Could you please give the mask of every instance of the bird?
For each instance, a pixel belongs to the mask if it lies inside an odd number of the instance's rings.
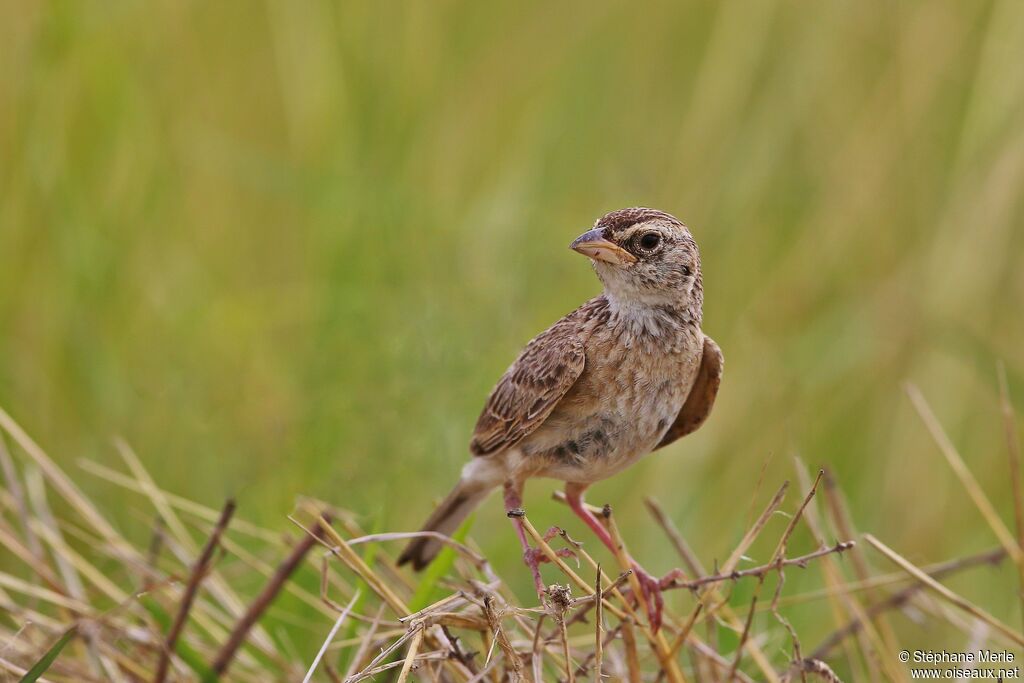
[[[503,488],[506,513],[512,521],[541,600],[546,591],[538,566],[546,557],[530,545],[523,520],[522,498],[525,481],[539,477],[564,481],[567,504],[614,554],[618,550],[609,532],[584,503],[583,492],[592,484],[612,476],[649,454],[698,429],[708,418],[717,396],[723,372],[723,354],[714,340],[703,332],[703,282],[699,249],[689,229],[673,215],[652,208],[633,207],[607,213],[569,245],[572,250],[588,257],[604,290],[530,341],[494,387],[476,423],[469,447],[472,457],[462,470],[458,483],[423,525],[422,532],[410,541],[397,561],[419,570],[427,566],[443,547],[436,534],[451,535],[475,508],[496,489]],[[650,625],[656,630],[660,626],[663,601],[661,591],[670,581],[652,576],[630,557],[631,566],[638,579]]]

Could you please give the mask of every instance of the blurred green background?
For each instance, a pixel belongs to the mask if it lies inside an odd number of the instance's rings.
[[[1008,524],[1011,502],[994,367],[1005,361],[1016,406],[1024,405],[1024,2],[660,2],[643,7],[616,3],[332,3],[276,2],[7,2],[0,15],[0,404],[125,525],[141,524],[145,503],[77,470],[77,457],[120,465],[110,440],[123,435],[165,488],[213,506],[235,494],[243,517],[283,530],[296,495],[311,494],[362,513],[368,526],[399,530],[418,526],[467,460],[468,437],[488,390],[527,340],[600,289],[587,263],[566,245],[606,210],[645,204],[675,213],[690,226],[703,251],[706,290],[705,327],[725,351],[727,373],[716,409],[704,429],[591,491],[592,502],[612,502],[635,554],[654,571],[677,563],[642,510],[642,495],[659,497],[706,564],[726,557],[746,527],[760,469],[769,461],[756,506],[793,473],[791,455],[834,470],[858,523],[919,564],[994,546],[994,538],[933,444],[901,389],[904,379],[918,384]],[[969,573],[950,584],[1007,621],[1019,623],[1011,568]],[[477,518],[476,540],[514,575],[516,548],[496,499]],[[527,506],[539,527],[558,522],[584,534],[548,496],[554,482],[528,487]],[[794,620],[812,634],[832,624],[828,607],[820,602],[794,609]],[[920,645],[940,646],[927,629],[900,618],[897,626]],[[786,520],[779,518],[751,557],[764,562]],[[817,571],[792,576],[787,593],[821,584]],[[812,542],[801,534],[793,547],[807,552]]]

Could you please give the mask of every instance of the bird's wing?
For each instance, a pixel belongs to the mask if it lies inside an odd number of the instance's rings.
[[[561,320],[531,341],[505,373],[493,390],[477,422],[470,445],[473,455],[488,455],[514,446],[541,425],[583,372],[585,359],[582,325],[586,318],[584,306]]]
[[[717,395],[722,376],[724,360],[720,349],[713,339],[705,335],[700,368],[696,378],[688,396],[676,419],[657,446],[656,449],[667,445],[699,428],[704,422],[710,413]]]

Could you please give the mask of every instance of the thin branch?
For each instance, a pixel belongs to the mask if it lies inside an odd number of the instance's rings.
[[[360,673],[353,677],[345,680],[345,683],[357,683],[367,678],[370,678],[382,672],[397,668],[404,665],[404,660],[397,660]],[[415,657],[415,662],[436,661],[444,661],[448,658],[446,654],[441,652],[431,652],[429,653],[420,654]]]
[[[417,622],[402,634],[396,641],[386,648],[381,651],[367,666],[363,671],[346,679],[350,683],[354,683],[365,678],[373,675],[377,666],[399,648],[417,632],[422,630],[423,626],[422,622]]]
[[[901,671],[896,656],[867,617],[863,606],[855,595],[844,591],[845,577],[832,556],[823,558],[819,564],[826,584],[826,591],[838,620],[843,613],[849,613],[864,623],[864,636],[858,639],[862,652],[875,652],[876,656],[867,658],[868,676],[871,681],[881,681],[880,672],[884,671],[890,680],[896,681],[905,679],[906,673],[905,669]],[[825,534],[823,521],[818,518],[816,508],[808,508],[804,518],[813,539],[819,546],[824,545]],[[794,456],[793,461],[801,484],[810,486],[810,475],[802,459],[798,456]],[[856,660],[851,657],[850,662],[851,668],[856,667]]]
[[[752,568],[734,571],[728,574],[717,574],[706,576],[691,580],[684,580],[674,579],[662,587],[665,590],[683,588],[692,590],[708,584],[733,580],[749,577],[761,578],[773,571],[777,571],[783,568],[793,566],[801,568],[806,568],[810,562],[823,556],[835,553],[840,554],[854,547],[855,541],[844,541],[830,547],[824,548],[795,558],[785,558]]]
[[[804,498],[800,506],[791,519],[779,541],[772,559],[778,561],[783,558],[786,550],[789,539],[803,515],[804,511],[810,503],[816,493],[819,484],[824,474],[824,470],[819,469],[818,473],[810,489]]]
[[[171,655],[174,651],[179,637],[187,619],[201,582],[206,575],[221,537],[226,529],[237,507],[233,499],[229,499],[224,506],[219,519],[203,548],[191,571],[174,620],[167,634],[158,662],[155,675],[153,679],[154,683],[161,683],[165,680],[169,667]]]
[[[771,605],[772,612],[788,629],[792,636],[794,633],[786,620],[782,619],[777,610],[777,605],[784,579],[784,555],[788,541],[794,531],[806,508],[815,494],[823,473],[820,469],[817,477],[808,491],[796,513],[792,516],[777,545],[773,555],[773,560],[768,565],[776,565],[779,578]],[[764,572],[758,575],[758,582],[752,597],[747,618],[742,631],[739,645],[729,671],[728,680],[732,680],[738,669],[744,647],[747,643],[760,592],[768,572]],[[772,500],[781,502],[786,486],[784,485]],[[759,530],[768,521],[764,513],[755,526]],[[799,642],[794,640],[794,646],[799,652]]]
[[[748,640],[751,627],[758,600],[758,595],[756,592],[752,598],[745,623],[736,650],[735,656],[730,666],[726,679],[728,681],[732,681],[737,673],[739,665],[741,661],[744,648]],[[760,587],[760,582],[757,587]]]
[[[798,510],[791,520],[777,547],[774,557],[780,565],[778,572],[778,580],[771,604],[771,612],[787,631],[792,642],[793,650],[793,660],[799,662],[803,660],[801,644],[797,633],[790,622],[778,611],[778,604],[785,581],[785,573],[782,567],[782,562],[788,542],[797,525],[814,496],[824,474],[824,469],[819,469],[817,476]],[[800,669],[801,680],[806,683],[806,679],[803,669]]]
[[[274,574],[235,626],[226,642],[216,656],[212,668],[215,675],[220,676],[227,670],[236,653],[243,643],[250,630],[277,596],[283,586],[300,565],[311,548],[322,539],[324,520],[312,534],[303,536],[296,544],[289,555],[277,568]]]
[[[826,507],[839,537],[853,538],[857,535],[847,503],[832,471],[826,469],[823,491]],[[896,652],[898,648],[896,635],[884,611],[871,617],[876,631],[889,652]],[[870,581],[871,574],[862,548],[857,548],[851,555],[851,563],[854,574],[859,581]],[[871,680],[879,680],[878,666],[874,658],[867,658],[866,662]],[[868,599],[876,603],[882,599],[883,592],[870,586],[867,590]],[[842,619],[841,601],[833,598],[831,602],[837,619]],[[848,656],[852,663],[854,657],[852,651],[848,651]],[[852,597],[847,600],[856,601]]]
[[[595,662],[597,651],[595,647],[595,650],[586,655],[576,669],[575,674],[578,677],[583,677]],[[605,632],[601,648],[603,657],[603,651],[608,648],[611,643],[622,634],[622,625],[621,623],[614,628]],[[604,680],[604,675],[602,674],[601,680]]]
[[[762,513],[745,535],[723,566],[721,573],[731,573],[769,520],[782,504],[789,486],[789,482],[785,481],[773,497]]]
[[[425,617],[433,613],[442,611],[443,610],[450,611],[469,602],[466,595],[462,591],[458,591],[414,613],[404,616],[398,618],[398,623],[407,624]]]

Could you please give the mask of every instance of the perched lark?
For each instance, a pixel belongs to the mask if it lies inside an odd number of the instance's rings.
[[[614,475],[649,453],[697,429],[705,421],[713,405],[721,379],[723,358],[718,345],[701,331],[703,294],[699,250],[687,227],[671,215],[649,208],[630,208],[609,213],[571,244],[571,248],[589,257],[605,291],[560,320],[530,342],[494,388],[478,420],[469,448],[475,457],[464,468],[459,483],[426,522],[422,530],[450,534],[491,491],[503,485],[506,512],[519,510],[525,480],[532,477],[549,477],[565,481],[568,504],[611,550],[616,550],[607,529],[584,507],[582,494],[590,484]],[[660,625],[663,583],[634,564],[654,628]],[[442,545],[435,539],[421,536],[410,543],[398,560],[423,569],[436,555]],[[537,564],[543,556],[529,545],[520,516],[510,513],[540,596],[545,592]]]

